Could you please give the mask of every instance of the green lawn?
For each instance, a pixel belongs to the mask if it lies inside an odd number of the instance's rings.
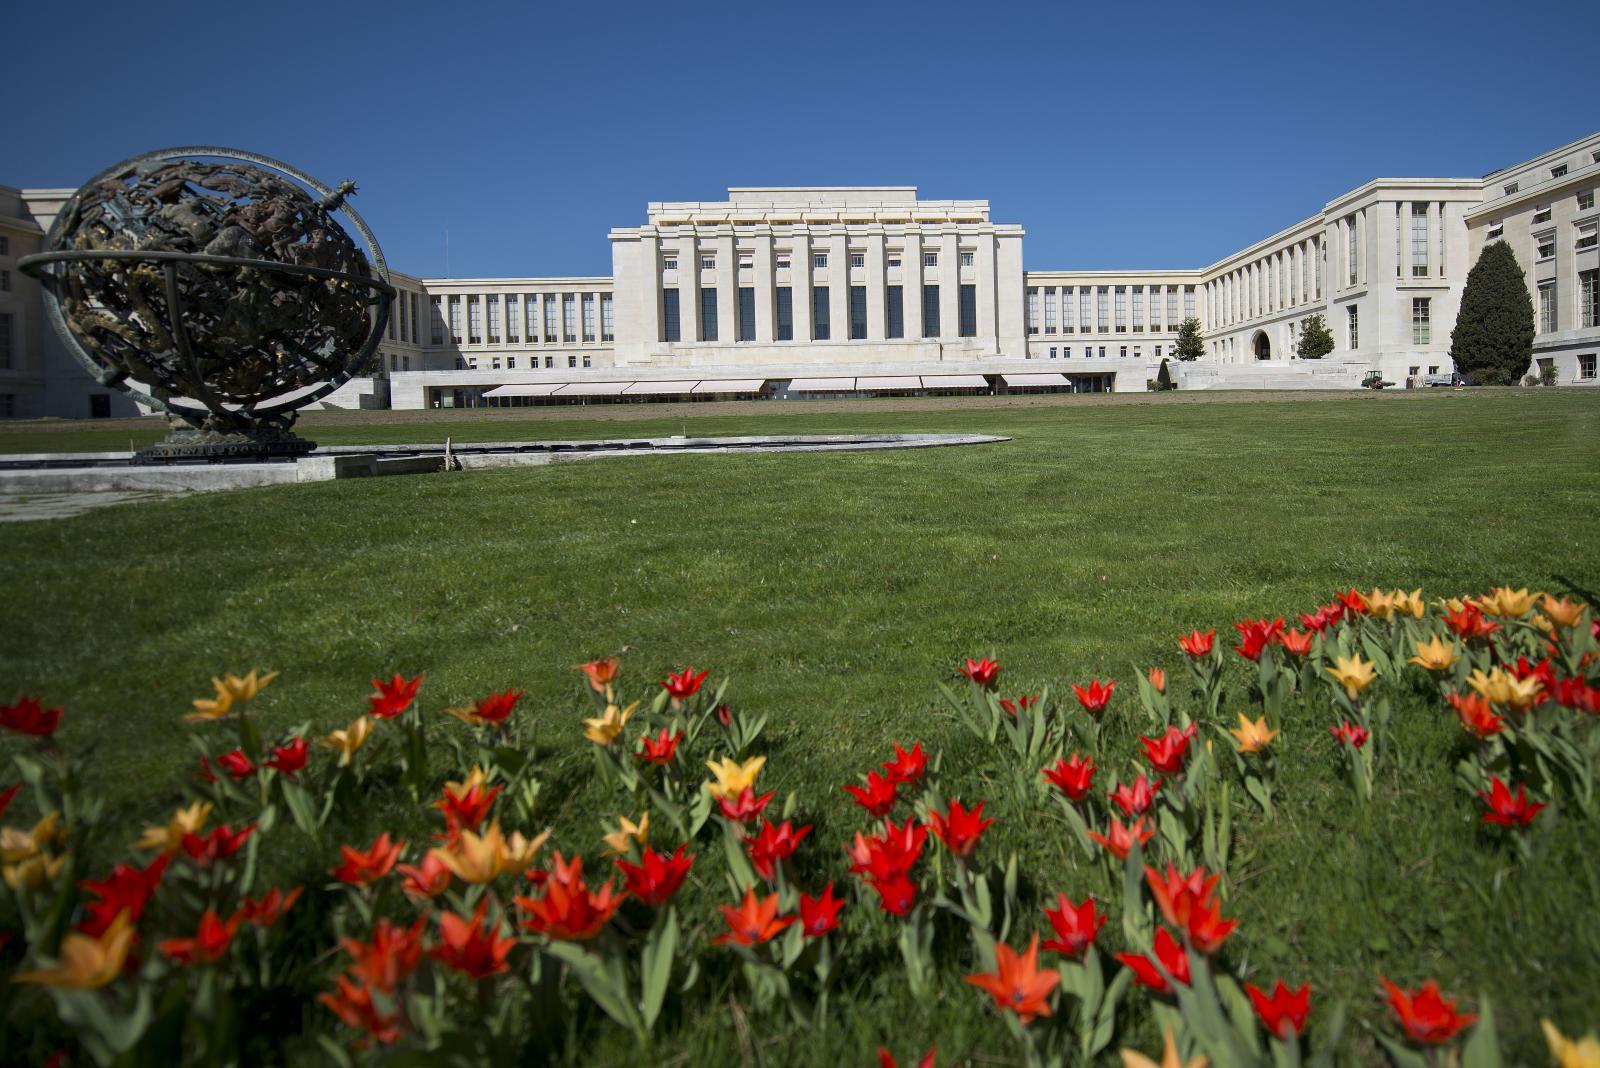
[[[424,671],[430,709],[515,685],[539,727],[550,817],[561,848],[595,854],[600,817],[613,814],[589,776],[574,663],[620,651],[636,687],[688,662],[732,678],[731,699],[771,715],[767,788],[799,791],[802,815],[818,824],[802,868],[847,882],[839,846],[861,822],[838,786],[887,756],[891,739],[944,750],[947,778],[982,764],[974,743],[943,710],[934,687],[963,656],[997,655],[1010,692],[1116,677],[1111,745],[1136,753],[1132,664],[1180,668],[1175,635],[1252,616],[1307,611],[1338,587],[1421,586],[1430,598],[1508,583],[1595,598],[1600,575],[1600,392],[1476,391],[1457,394],[1012,407],[672,415],[627,423],[496,420],[317,425],[324,443],[778,431],[975,431],[1012,437],[1001,445],[867,454],[637,457],[516,470],[290,486],[113,507],[67,520],[7,525],[0,578],[11,604],[0,630],[0,694],[30,690],[68,708],[67,745],[96,744],[104,787],[132,822],[173,802],[178,765],[193,758],[178,716],[216,673],[259,666],[284,672],[257,703],[270,727],[342,725],[363,709],[372,675]],[[1369,808],[1357,807],[1320,718],[1285,729],[1279,817],[1243,816],[1229,908],[1243,923],[1230,950],[1263,976],[1313,982],[1318,1000],[1351,999],[1353,1063],[1376,1055],[1364,1024],[1386,1022],[1375,988],[1380,970],[1412,985],[1435,975],[1449,992],[1493,995],[1512,1063],[1540,1063],[1539,1015],[1600,1026],[1600,925],[1594,921],[1600,831],[1572,811],[1553,823],[1526,869],[1479,835],[1476,803],[1451,780],[1461,732],[1447,711],[1419,696],[1396,709],[1396,747]],[[951,973],[934,1003],[910,999],[891,959],[840,1008],[840,1032],[820,1043],[782,1019],[761,1023],[750,1047],[718,1010],[674,1022],[661,1056],[696,1064],[748,1055],[768,1064],[865,1064],[892,1027],[901,1059],[937,1039],[946,1061],[1012,1049],[992,1011]],[[1036,894],[1099,888],[1064,849],[1065,827],[1051,817],[1001,819],[984,849],[1021,851]],[[0,434],[0,448],[119,447],[108,440]],[[625,1058],[629,1041],[598,1025],[577,1060]],[[376,796],[351,835],[384,825],[394,799]],[[315,883],[322,858],[279,858]],[[1158,1047],[1147,1018],[1133,1016],[1131,1036]]]

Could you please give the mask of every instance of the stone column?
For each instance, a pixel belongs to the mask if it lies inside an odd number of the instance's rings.
[[[867,290],[867,335],[869,339],[881,340],[886,338],[886,298],[885,237],[882,224],[875,224],[868,233],[866,240],[865,261],[865,283]]]
[[[920,230],[914,226],[908,226],[904,235],[901,269],[903,333],[907,340],[922,339],[922,250]]]
[[[976,339],[983,341],[986,347],[998,353],[997,277],[995,239],[993,233],[982,233],[977,236],[974,258],[973,279],[976,289]],[[1040,329],[1042,338],[1044,326],[1043,312],[1044,298],[1041,286],[1040,301]],[[957,258],[958,285],[960,270],[959,252]],[[1026,327],[1024,327],[1025,341],[1026,345]]]
[[[754,260],[755,316],[755,338],[757,342],[769,343],[775,340],[775,292],[773,258],[773,240],[770,228],[762,227],[755,240]]]
[[[700,284],[699,241],[694,230],[679,240],[679,286],[680,342],[686,344],[698,344],[700,337]]]
[[[830,339],[834,341],[848,341],[850,337],[849,294],[850,283],[849,245],[846,227],[841,223],[835,223],[830,227],[831,231],[824,246],[828,253]]]
[[[797,226],[794,231],[793,248],[790,259],[793,336],[795,342],[806,342],[812,340],[812,270],[811,259],[812,251],[809,227]]]
[[[738,256],[731,224],[719,225],[715,242],[718,282],[717,304],[718,318],[718,343],[736,341],[738,337],[738,299],[739,277]]]
[[[959,335],[959,239],[953,224],[945,224],[939,243],[940,314],[940,333],[942,339],[956,339]]]

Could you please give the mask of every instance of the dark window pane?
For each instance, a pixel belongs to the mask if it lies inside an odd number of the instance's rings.
[[[850,339],[866,339],[867,330],[866,286],[850,286]]]
[[[922,336],[926,338],[939,337],[940,329],[939,286],[935,284],[923,286],[923,327]]]
[[[794,334],[792,287],[777,287],[776,294],[776,336],[778,340],[793,340]]]
[[[680,342],[680,324],[679,291],[675,288],[667,288],[662,291],[662,341],[667,342]]]
[[[701,341],[718,341],[717,302],[717,291],[715,287],[701,289]]]
[[[826,340],[830,339],[829,294],[829,286],[818,286],[813,289],[813,340]]]
[[[902,338],[904,334],[903,319],[903,286],[887,286],[886,297],[886,313],[887,325],[886,334],[888,338]]]

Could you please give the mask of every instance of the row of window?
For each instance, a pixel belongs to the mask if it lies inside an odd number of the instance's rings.
[[[1098,358],[1104,359],[1107,355],[1107,346],[1102,345],[1096,346],[1084,345],[1083,350],[1083,358],[1087,359],[1094,358],[1098,347]],[[1072,358],[1072,347],[1063,345],[1059,347],[1060,358],[1067,359]],[[1154,345],[1153,350],[1153,358],[1159,360],[1163,354],[1163,345]],[[1132,358],[1137,359],[1142,359],[1142,346],[1132,346]],[[1129,354],[1129,346],[1123,344],[1119,349],[1119,358],[1127,358]],[[1053,346],[1048,349],[1048,359],[1058,359],[1058,347]]]
[[[517,294],[504,295],[504,330],[502,334],[501,294],[487,294],[481,301],[477,295],[466,296],[466,335],[462,329],[462,298],[457,295],[431,298],[431,340],[433,345],[443,345],[448,324],[448,335],[453,343],[487,344],[534,344],[577,343],[580,335],[584,343],[595,343],[598,304],[598,336],[601,341],[613,342],[615,327],[614,302],[612,293],[547,294],[523,294],[519,312]]]
[[[679,290],[671,286],[661,290],[661,342],[674,343],[682,341],[682,323]],[[810,312],[811,340],[830,340],[832,332],[830,286],[813,286]],[[735,338],[740,342],[756,341],[756,291],[754,287],[737,288]],[[720,339],[717,287],[701,287],[700,292],[698,340],[710,343]],[[793,287],[774,287],[774,328],[777,341],[794,340]],[[904,294],[902,286],[892,285],[885,289],[885,338],[898,339],[905,338]],[[867,286],[850,286],[848,292],[848,337],[852,340],[867,339]],[[941,336],[939,285],[922,286],[921,337],[930,338]],[[958,290],[958,337],[974,337],[977,333],[976,285],[962,284]]]
[[[1028,334],[1053,334],[1057,332],[1058,294],[1062,334],[1129,332],[1129,300],[1131,295],[1132,332],[1172,330],[1176,330],[1181,320],[1195,316],[1196,286],[1166,286],[1163,300],[1162,286],[1126,286],[1028,287],[1026,291],[1025,320]],[[1115,312],[1114,329],[1108,312],[1114,298]],[[1180,287],[1183,313],[1179,317]],[[1148,320],[1145,313],[1147,294],[1149,306]],[[1043,312],[1041,325],[1041,296]]]
[[[1322,298],[1325,250],[1320,240],[1312,239],[1291,246],[1248,266],[1236,269],[1207,285],[1208,321],[1224,326],[1247,321],[1264,314]]]
[[[391,310],[385,334],[389,340],[420,344],[419,337],[420,329],[418,322],[420,307],[420,298],[419,294],[400,291],[391,305]]]
[[[885,266],[891,269],[902,267],[902,253],[898,250],[889,250],[886,255]],[[713,270],[717,267],[715,253],[703,253],[698,256],[701,270]],[[849,255],[849,265],[853,270],[866,267],[866,253],[852,251]],[[790,269],[792,258],[791,254],[777,253],[774,258],[774,268],[779,270]],[[824,269],[828,267],[829,253],[813,253],[812,258],[812,268]],[[963,250],[958,253],[960,267],[973,267],[976,252]],[[674,255],[664,255],[661,262],[662,271],[674,271],[678,269],[678,257]],[[922,257],[923,267],[934,268],[938,266],[939,254],[935,252],[923,252]],[[754,265],[754,256],[739,256],[738,263],[739,269],[752,269]]]
[[[1575,194],[1576,210],[1581,211],[1593,210],[1595,204],[1595,189],[1582,190]],[[1531,219],[1531,224],[1536,225],[1550,221],[1554,211],[1548,204],[1535,207],[1535,212]],[[1491,221],[1485,238],[1492,241],[1503,237],[1503,221]],[[1592,247],[1593,228],[1591,224],[1590,229]],[[1551,246],[1553,255],[1553,232]]]
[[[518,370],[519,355],[491,355],[482,357],[476,356],[458,357],[458,368],[474,370],[480,369],[480,359],[485,365],[484,369],[501,370]],[[541,366],[541,356],[531,354],[526,357],[528,370],[538,370]],[[567,358],[567,367],[577,369],[580,365],[580,353],[568,353]],[[553,355],[543,355],[543,367],[547,369],[555,369],[558,356]],[[584,352],[581,356],[581,366],[587,368],[592,366],[592,359],[590,354]]]
[[[1600,326],[1600,269],[1590,269],[1579,273],[1577,326],[1582,330]],[[1558,313],[1557,286],[1555,280],[1538,283],[1537,287],[1539,314],[1539,333],[1552,333],[1562,329]]]
[[[0,313],[0,370],[9,370],[13,368],[13,315],[9,313]]]
[[[1557,179],[1564,176],[1568,173],[1568,164],[1562,163],[1551,167],[1550,172],[1551,179]],[[1518,193],[1520,182],[1512,182],[1503,186],[1503,195],[1508,196]],[[1591,162],[1600,163],[1600,151],[1593,151],[1591,155]]]

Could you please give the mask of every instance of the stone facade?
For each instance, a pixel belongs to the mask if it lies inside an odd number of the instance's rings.
[[[1523,264],[1538,316],[1534,371],[1560,384],[1594,385],[1600,344],[1596,191],[1600,186],[1600,133],[1481,179],[1377,179],[1335,199],[1308,218],[1205,268],[1163,271],[1026,271],[1021,226],[992,221],[987,200],[920,200],[914,187],[733,188],[719,201],[650,203],[642,225],[611,229],[612,277],[439,279],[394,275],[400,294],[373,371],[322,400],[322,406],[414,408],[691,398],[1033,390],[1143,390],[1172,351],[1183,318],[1199,318],[1208,353],[1196,363],[1170,365],[1182,388],[1352,388],[1372,373],[1408,386],[1451,373],[1450,336],[1467,274],[1486,241],[1507,240]],[[14,269],[16,259],[35,250],[68,191],[0,189],[0,417],[118,415],[133,405],[87,378],[44,327],[39,287]],[[1335,351],[1319,362],[1297,359],[1298,334],[1308,315],[1322,314],[1335,339]]]

